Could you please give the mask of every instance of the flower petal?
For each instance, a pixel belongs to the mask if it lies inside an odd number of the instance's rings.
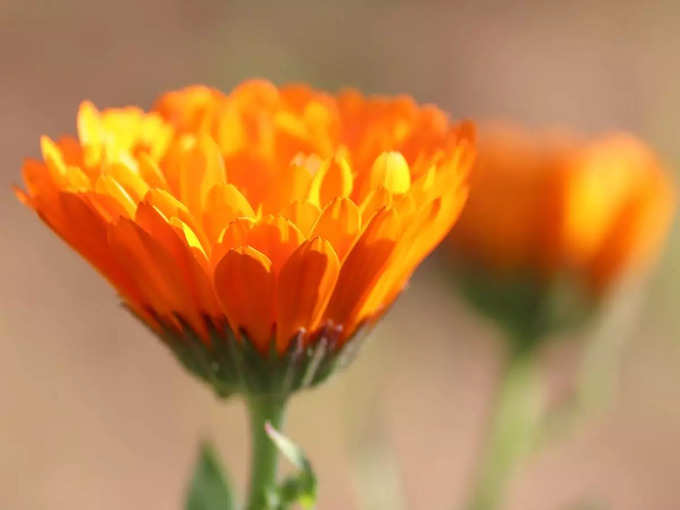
[[[340,261],[343,261],[345,257],[349,252],[361,231],[361,216],[358,208],[350,198],[338,198],[327,205],[324,211],[319,218],[313,230],[313,235],[318,235],[330,241]]]
[[[384,209],[376,214],[343,263],[334,292],[325,314],[325,319],[332,321],[335,325],[343,325],[343,338],[347,338],[353,333],[356,326],[363,317],[359,316],[365,301],[368,297],[371,290],[386,269],[386,264],[395,247],[402,228],[400,219],[395,211],[391,209]]]
[[[272,270],[272,265],[269,257],[249,246],[228,251],[216,266],[214,278],[215,289],[232,328],[240,337],[241,330],[245,330],[248,337],[257,347],[263,353],[267,351],[273,333],[274,319],[275,280]]]
[[[339,261],[330,243],[316,236],[315,238],[302,244],[290,257],[281,270],[277,288],[277,348],[280,353],[286,350],[290,341],[297,332],[303,329],[310,333],[317,328],[332,294],[339,272]]]

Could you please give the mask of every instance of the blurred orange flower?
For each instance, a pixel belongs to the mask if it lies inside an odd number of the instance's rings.
[[[652,151],[636,138],[626,134],[612,134],[593,140],[581,140],[563,133],[528,133],[512,127],[496,125],[481,130],[478,151],[479,155],[472,174],[470,198],[451,237],[454,248],[466,262],[505,274],[518,272],[534,274],[541,281],[549,281],[563,273],[576,274],[591,295],[599,296],[621,277],[635,273],[652,261],[667,232],[674,208],[673,186]]]
[[[239,336],[245,334],[263,354],[274,341],[279,353],[287,349],[292,339],[302,333],[306,345],[323,326],[337,328],[341,344],[351,337],[359,325],[379,317],[399,293],[417,265],[449,231],[466,199],[466,178],[473,155],[473,130],[470,124],[451,125],[437,108],[417,105],[409,98],[366,98],[353,90],[334,96],[300,85],[278,88],[265,81],[246,82],[227,95],[200,85],[163,95],[150,113],[133,107],[98,111],[89,101],[79,107],[77,138],[41,139],[43,161],[27,160],[23,168],[26,191],[16,192],[61,237],[88,260],[113,284],[127,304],[155,328],[181,330],[184,323],[208,343],[210,326],[228,327]]]

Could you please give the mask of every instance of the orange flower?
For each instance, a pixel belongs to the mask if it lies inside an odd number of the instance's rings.
[[[666,234],[674,208],[674,195],[672,186],[653,153],[640,141],[627,134],[614,134],[588,141],[557,133],[530,134],[508,127],[493,126],[483,131],[479,145],[479,155],[471,180],[470,199],[451,237],[456,250],[467,261],[503,274],[518,272],[534,274],[537,280],[547,282],[564,273],[575,274],[592,295],[599,296],[621,277],[637,272],[652,260]]]
[[[281,354],[299,337],[305,346],[315,342],[320,331],[335,330],[339,346],[352,336],[360,324],[377,319],[397,296],[419,262],[437,245],[456,219],[466,197],[466,177],[473,153],[472,130],[470,124],[453,125],[434,107],[420,107],[408,98],[365,98],[353,90],[333,96],[300,85],[278,88],[267,82],[254,81],[243,84],[228,95],[199,85],[163,95],[148,114],[136,108],[99,110],[85,101],[78,112],[78,138],[66,137],[55,143],[45,136],[41,141],[43,161],[26,160],[23,170],[27,191],[17,193],[53,230],[94,265],[112,283],[128,305],[156,329],[182,331],[185,326],[208,344],[215,328],[222,331],[227,324],[237,336],[245,335],[263,355],[273,343]]]

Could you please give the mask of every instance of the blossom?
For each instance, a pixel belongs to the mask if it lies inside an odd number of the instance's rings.
[[[595,139],[584,139],[558,132],[530,133],[506,126],[494,126],[483,130],[479,143],[479,155],[472,174],[470,198],[460,219],[451,236],[452,245],[461,260],[497,275],[523,274],[545,286],[566,275],[578,282],[592,298],[601,297],[623,279],[639,274],[654,259],[667,232],[674,208],[673,186],[654,153],[641,141],[631,135],[622,133],[607,134]]]
[[[98,110],[91,102],[82,102],[77,117],[78,136],[53,140],[41,137],[42,161],[26,160],[23,169],[26,191],[16,193],[60,236],[106,277],[131,309],[174,346],[189,367],[208,379],[205,367],[196,368],[197,353],[188,361],[186,337],[192,336],[204,353],[221,338],[232,337],[264,357],[282,357],[295,347],[307,349],[332,336],[334,349],[341,349],[363,324],[373,323],[395,299],[420,261],[438,244],[456,220],[467,196],[466,177],[474,155],[473,130],[469,123],[453,124],[433,106],[419,106],[407,97],[365,97],[353,90],[331,95],[298,84],[279,88],[265,81],[249,81],[227,94],[200,85],[164,94],[148,113],[136,107]]]

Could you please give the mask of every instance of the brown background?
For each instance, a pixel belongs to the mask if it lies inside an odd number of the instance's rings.
[[[77,103],[87,97],[101,106],[150,103],[159,92],[196,81],[227,90],[246,77],[261,76],[280,82],[299,79],[330,90],[349,85],[371,92],[405,92],[440,105],[456,116],[509,118],[535,125],[567,124],[588,132],[619,127],[645,136],[671,165],[680,161],[677,118],[680,111],[680,6],[676,1],[524,2],[353,2],[282,2],[253,8],[252,2],[127,0],[106,2],[0,0],[0,508],[10,510],[55,509],[177,509],[199,437],[214,437],[238,484],[243,484],[247,460],[245,415],[238,400],[223,404],[181,371],[165,349],[123,312],[107,285],[14,199],[8,187],[18,181],[22,157],[38,155],[38,136],[74,132]],[[453,508],[464,498],[501,356],[495,328],[470,313],[449,287],[435,259],[420,269],[410,288],[379,328],[353,368],[320,389],[300,395],[292,405],[287,431],[307,449],[321,481],[321,510],[402,508],[389,493],[394,485],[413,509]],[[519,510],[598,508],[673,510],[680,507],[680,347],[678,340],[678,242],[675,236],[636,314],[626,313],[620,387],[608,411],[535,457],[512,485],[508,508]],[[560,390],[578,358],[577,339],[566,339],[546,352],[546,376]]]

